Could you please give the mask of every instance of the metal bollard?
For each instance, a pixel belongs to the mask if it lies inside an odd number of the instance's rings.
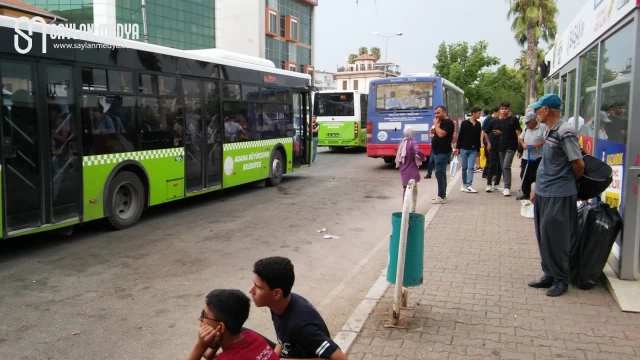
[[[407,186],[403,206],[399,244],[398,249],[398,256],[394,294],[394,299],[392,317],[391,322],[384,325],[385,327],[400,328],[405,328],[399,324],[401,309],[411,309],[407,306],[408,300],[408,289],[403,287],[405,260],[407,241],[407,237],[409,225],[409,214],[416,211],[417,197],[418,192],[415,180],[410,180]]]

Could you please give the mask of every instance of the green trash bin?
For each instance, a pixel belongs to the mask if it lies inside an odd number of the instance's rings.
[[[407,240],[405,261],[403,283],[404,287],[420,286],[423,282],[424,246],[424,231],[425,215],[412,212],[409,215]],[[395,286],[398,257],[398,252],[402,219],[402,212],[397,212],[392,214],[392,234],[390,238],[389,255],[389,260],[387,272],[387,281]]]

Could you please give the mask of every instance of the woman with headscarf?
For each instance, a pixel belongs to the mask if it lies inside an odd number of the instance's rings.
[[[399,168],[403,187],[403,202],[407,185],[412,178],[416,183],[420,181],[419,167],[425,159],[425,155],[419,147],[417,143],[414,139],[414,129],[408,126],[404,130],[404,137],[399,146],[396,157],[396,168]]]

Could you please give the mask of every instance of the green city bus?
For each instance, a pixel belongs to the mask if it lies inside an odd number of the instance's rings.
[[[57,30],[51,25],[21,23],[24,34],[32,26],[32,49],[25,54],[17,51],[26,47],[28,42],[15,36],[17,19],[0,16],[0,38],[5,40],[0,47],[0,78],[3,82],[0,135],[3,139],[1,155],[0,227],[5,238],[46,231],[104,218],[117,230],[135,225],[146,207],[263,180],[272,185],[279,185],[283,175],[310,166],[311,155],[310,104],[311,79],[309,75],[277,69],[271,61],[215,49],[203,51],[184,51],[128,40],[91,36],[92,41],[85,41],[85,32],[72,30],[73,38],[53,39],[45,35]]]
[[[318,147],[329,147],[333,149],[341,150],[350,147],[357,147],[366,148],[366,131],[368,94],[356,91],[341,91],[327,90],[315,93],[313,102],[314,110],[313,114],[317,116],[317,122],[320,126],[318,136]]]

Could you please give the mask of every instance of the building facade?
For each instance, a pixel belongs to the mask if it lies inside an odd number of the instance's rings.
[[[338,72],[334,76],[336,83],[337,89],[342,90],[368,91],[370,82],[373,80],[386,77],[397,77],[401,74],[401,70],[398,65],[391,63],[378,63],[376,57],[366,54],[356,57],[353,64],[348,64],[342,67],[338,68]]]
[[[318,4],[318,0],[263,0],[265,4],[265,10],[264,14],[265,20],[265,57],[275,63],[277,67],[287,70],[313,74],[312,47],[312,41],[314,33],[314,14],[315,8]]]
[[[319,91],[328,90],[337,90],[337,84],[334,78],[335,73],[319,70],[315,70],[314,75],[314,85]]]

